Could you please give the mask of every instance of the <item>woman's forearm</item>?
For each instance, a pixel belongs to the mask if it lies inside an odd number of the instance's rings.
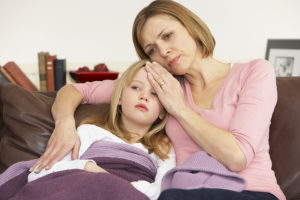
[[[66,85],[58,91],[58,92],[51,110],[51,111],[56,124],[68,118],[74,118],[74,114],[76,109],[82,100],[83,98],[82,94],[71,84],[67,84],[69,85]]]
[[[189,108],[180,110],[182,112],[177,113],[175,117],[185,130],[192,138],[197,144],[212,156],[222,163],[228,168],[232,171],[239,171],[243,170],[246,166],[246,158],[243,152],[239,146],[234,136],[229,132],[218,128],[205,120],[195,112]]]

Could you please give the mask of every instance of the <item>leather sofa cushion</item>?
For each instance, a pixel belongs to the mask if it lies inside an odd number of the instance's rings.
[[[49,138],[54,128],[54,121],[51,114],[51,107],[54,101],[54,98],[38,92],[29,92],[15,84],[6,84],[1,86],[1,116],[2,122],[0,134],[1,138],[0,145],[0,174],[8,167],[16,162],[38,158],[44,151]],[[107,105],[80,105],[76,111],[75,116],[77,126],[81,120],[91,115],[101,112]]]
[[[286,196],[290,200],[300,200],[300,77],[277,77],[278,101],[271,121],[270,132],[270,153],[273,167],[278,182]]]

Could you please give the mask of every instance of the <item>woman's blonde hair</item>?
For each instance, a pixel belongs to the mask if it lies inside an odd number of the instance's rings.
[[[156,0],[151,3],[146,7],[141,10],[136,17],[133,25],[132,34],[134,45],[137,52],[140,58],[145,59],[149,59],[149,56],[145,53],[141,44],[141,32],[146,21],[150,18],[157,15],[162,14],[170,16],[179,21],[187,30],[191,36],[197,40],[199,44],[202,51],[203,57],[208,57],[212,55],[216,44],[215,40],[212,34],[207,26],[198,16],[188,9],[180,4],[171,0]]]
[[[94,124],[108,130],[122,139],[127,142],[130,142],[134,133],[129,132],[123,125],[121,119],[122,111],[119,101],[121,97],[123,89],[129,85],[133,79],[138,70],[145,66],[146,60],[140,60],[129,67],[122,75],[119,79],[113,93],[111,101],[110,108],[105,111],[102,114],[90,117],[84,120],[81,124]],[[168,154],[170,150],[170,141],[167,136],[164,129],[168,116],[166,112],[163,117],[163,119],[157,119],[152,125],[149,130],[140,141],[148,150],[150,154],[153,152],[163,159],[168,158]]]

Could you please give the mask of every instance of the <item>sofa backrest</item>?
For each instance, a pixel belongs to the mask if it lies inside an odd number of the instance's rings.
[[[270,141],[270,153],[275,174],[279,183],[287,198],[291,200],[300,200],[300,77],[277,77],[278,100],[271,122],[269,143]]]
[[[46,95],[39,92],[29,92],[14,84],[8,84],[4,85],[0,85],[0,121],[0,174],[9,166],[18,161],[34,159],[39,157],[45,149],[48,140],[54,128],[54,122],[50,112],[54,99],[55,94]],[[277,78],[278,96],[278,101],[272,118],[270,130],[270,153],[274,169],[278,182],[286,196],[288,200],[300,200],[300,77],[285,77],[283,78]],[[109,105],[80,105],[76,111],[75,116],[77,125],[83,119],[89,116],[103,111]]]

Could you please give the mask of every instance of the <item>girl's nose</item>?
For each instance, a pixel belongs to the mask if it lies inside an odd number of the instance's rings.
[[[140,96],[140,99],[145,101],[148,102],[148,100],[149,100],[147,95],[146,92],[142,92]]]

